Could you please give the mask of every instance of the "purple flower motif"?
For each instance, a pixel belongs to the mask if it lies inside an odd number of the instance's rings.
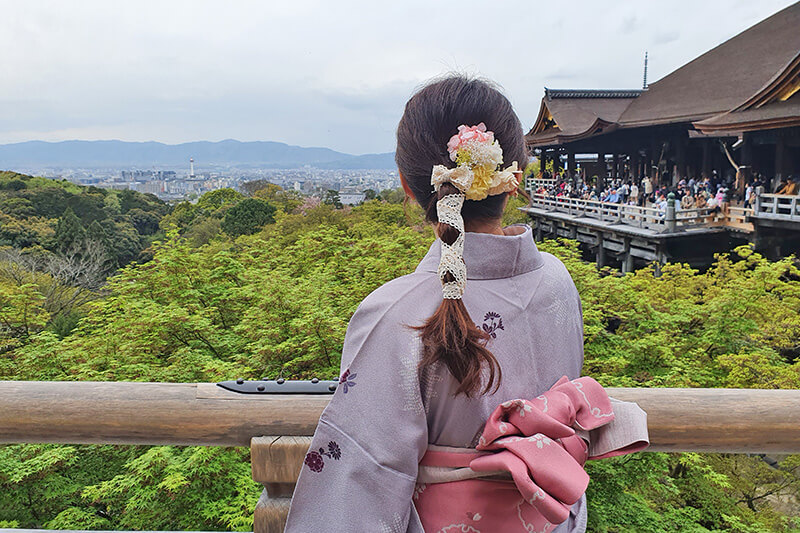
[[[504,328],[501,316],[497,313],[493,312],[487,312],[484,318],[484,322],[482,326],[482,329],[493,338],[496,338],[496,330],[504,330]]]
[[[351,374],[349,369],[347,369],[340,378],[339,383],[342,389],[344,394],[348,393],[349,387],[354,387],[356,384],[354,380],[358,373],[353,373]]]
[[[328,444],[328,452],[330,453],[327,455],[335,460],[339,460],[341,457],[341,450],[338,444],[334,441],[330,441]]]
[[[310,451],[305,457],[304,462],[310,469],[312,471],[317,473],[322,471],[324,467],[324,461],[322,457],[318,452],[314,451]]]

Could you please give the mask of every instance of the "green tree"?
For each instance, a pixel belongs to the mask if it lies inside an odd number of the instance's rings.
[[[223,188],[204,193],[197,202],[197,208],[210,213],[214,212],[225,206],[236,204],[244,198],[242,194],[231,188]]]
[[[236,236],[254,233],[265,225],[274,222],[274,215],[276,208],[268,202],[254,198],[248,198],[243,200],[228,210],[226,213],[221,226],[222,230],[232,236]]]
[[[85,239],[85,231],[79,219],[75,214],[72,209],[68,207],[58,221],[54,238],[54,249],[63,251],[79,245]]]

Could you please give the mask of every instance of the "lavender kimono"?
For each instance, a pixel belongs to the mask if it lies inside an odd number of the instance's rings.
[[[408,533],[424,532],[413,502],[420,462],[430,445],[474,449],[491,414],[500,403],[519,398],[532,398],[552,387],[561,377],[579,378],[583,360],[583,331],[580,300],[574,284],[563,264],[552,255],[538,251],[528,226],[507,227],[508,236],[466,233],[464,255],[469,278],[463,300],[473,320],[491,336],[489,347],[502,367],[502,381],[498,392],[471,399],[453,394],[457,384],[442,364],[419,372],[420,348],[417,333],[406,326],[418,325],[432,315],[442,301],[440,282],[436,274],[441,244],[437,239],[414,273],[389,282],[368,296],[353,315],[345,338],[339,387],[322,415],[294,493],[286,531],[304,533],[320,531]],[[571,507],[568,519],[550,532],[584,531],[586,526],[585,495]],[[645,417],[635,413],[625,420],[634,441],[646,433]],[[614,431],[605,433],[593,451],[595,456],[629,443],[615,441]],[[496,531],[491,524],[478,523],[463,531]]]

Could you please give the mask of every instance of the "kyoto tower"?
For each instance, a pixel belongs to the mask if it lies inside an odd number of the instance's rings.
[[[192,179],[195,177],[194,166],[194,162],[193,158],[190,158],[190,169],[189,178]]]

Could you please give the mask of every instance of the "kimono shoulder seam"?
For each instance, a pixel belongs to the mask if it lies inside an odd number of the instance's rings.
[[[327,426],[338,433],[353,444],[367,459],[379,468],[392,474],[394,474],[412,483],[416,483],[416,477],[409,476],[409,475],[384,465],[379,462],[365,449],[354,439],[347,433],[334,423],[326,419],[324,412],[319,422],[319,423]]]

